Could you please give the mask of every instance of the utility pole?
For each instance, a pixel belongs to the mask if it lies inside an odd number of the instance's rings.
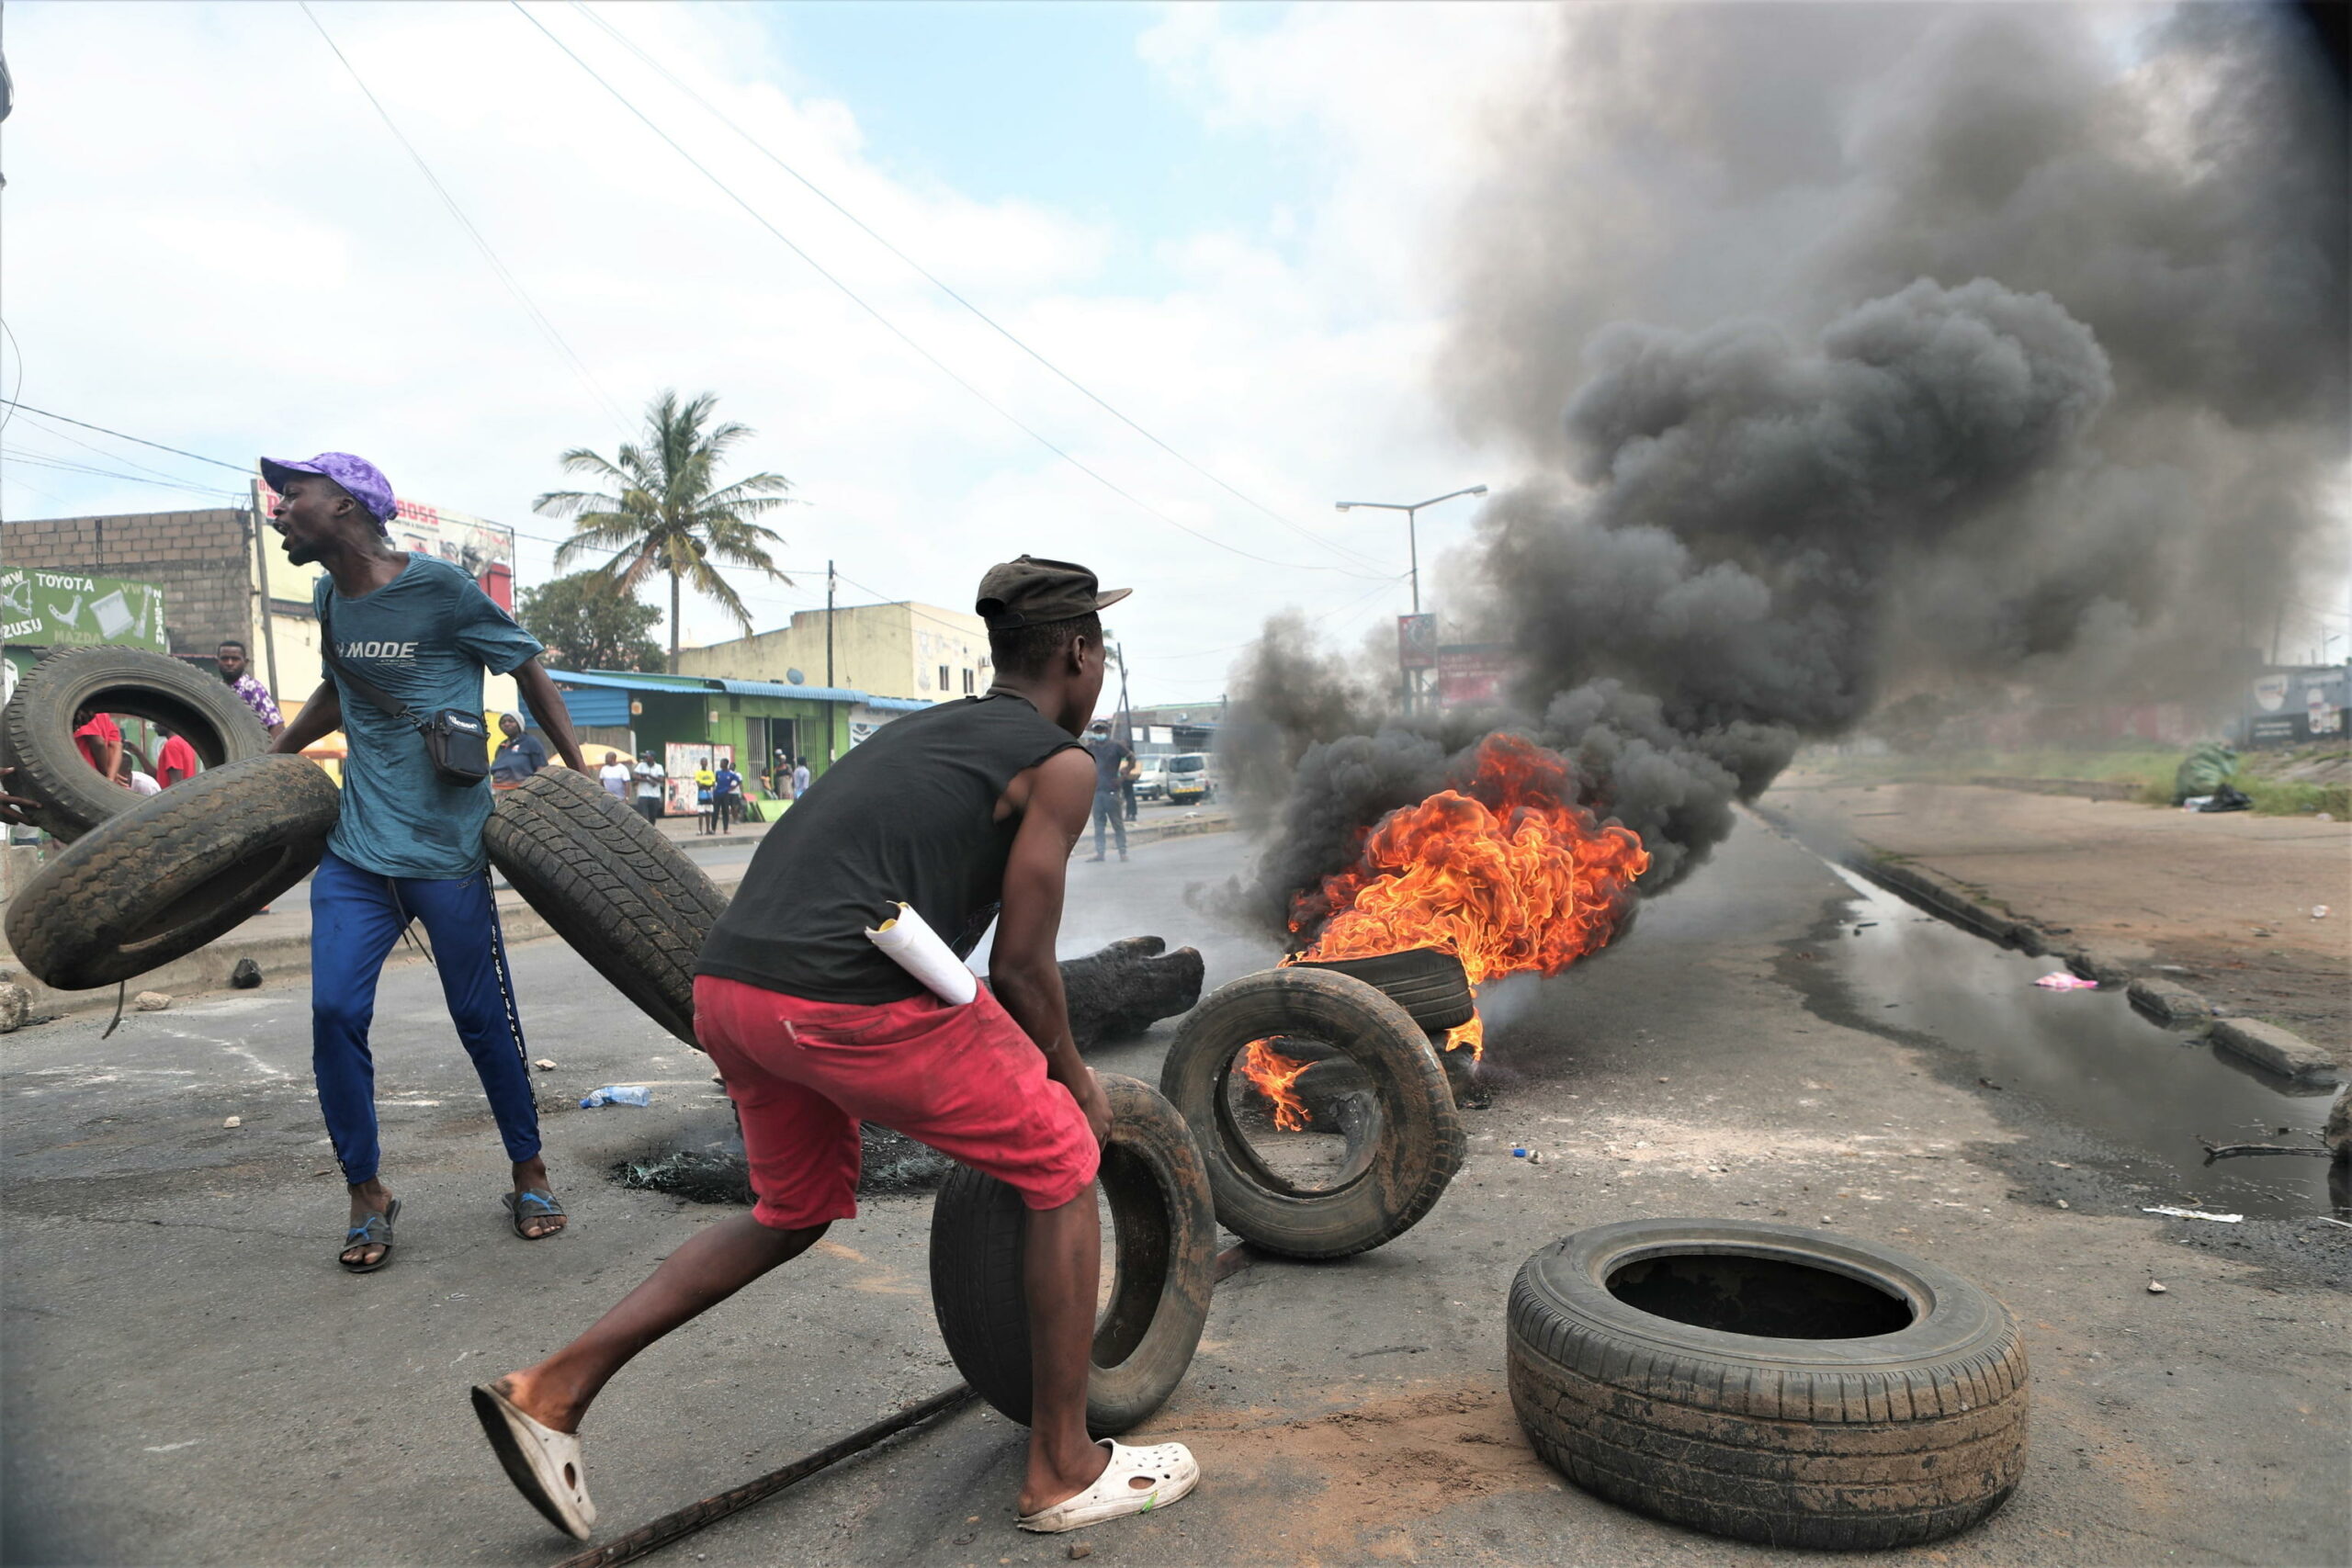
[[[1132,751],[1136,744],[1128,693],[1127,669],[1124,656],[1124,644],[1114,644],[1113,649],[1121,677],[1119,698],[1120,728],[1125,733],[1125,742]]]
[[[1402,511],[1408,517],[1408,556],[1412,614],[1417,619],[1421,613],[1418,581],[1417,513],[1419,510],[1466,495],[1484,495],[1488,489],[1481,483],[1415,503],[1354,502],[1337,502],[1337,509],[1343,513],[1355,508]],[[1418,671],[1399,667],[1404,710],[1408,714],[1414,711],[1419,686]]]
[[[833,560],[828,559],[825,630],[826,629],[826,683],[829,688],[835,687],[834,622],[834,609],[836,579]]]

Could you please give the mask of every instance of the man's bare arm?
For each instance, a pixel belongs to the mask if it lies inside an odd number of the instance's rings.
[[[332,681],[323,681],[302,706],[295,719],[278,733],[271,750],[278,753],[298,754],[340,727],[342,722],[339,693]]]
[[[998,999],[1046,1055],[1049,1077],[1068,1087],[1100,1139],[1108,1130],[1109,1110],[1100,1087],[1079,1055],[1069,1024],[1066,1000],[1055,955],[1069,854],[1084,830],[1092,802],[1095,771],[1091,757],[1080,750],[1064,750],[1034,769],[1028,796],[1004,875],[1002,905],[990,960],[990,985]]]
[[[591,772],[579,747],[571,724],[567,703],[536,655],[513,672],[520,694],[542,728],[554,742],[567,766],[585,774]]]

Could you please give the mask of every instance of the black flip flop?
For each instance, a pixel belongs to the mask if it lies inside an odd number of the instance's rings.
[[[375,1271],[388,1264],[391,1258],[394,1240],[393,1225],[401,1206],[401,1199],[392,1199],[382,1213],[368,1214],[360,1224],[349,1228],[337,1256],[337,1263],[347,1271],[356,1273]],[[364,1246],[380,1246],[383,1249],[373,1262],[352,1262],[343,1258],[342,1254]]]

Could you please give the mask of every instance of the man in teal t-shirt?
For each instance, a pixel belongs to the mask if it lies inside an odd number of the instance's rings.
[[[337,1258],[350,1271],[370,1271],[389,1262],[400,1202],[381,1182],[369,1033],[380,966],[412,919],[424,924],[456,1031],[476,1067],[513,1167],[513,1192],[503,1196],[518,1236],[539,1240],[566,1224],[544,1167],[528,1066],[488,877],[481,830],[492,806],[487,779],[455,784],[441,776],[416,726],[354,684],[353,674],[423,720],[446,708],[482,715],[484,671],[509,673],[568,766],[586,773],[563,700],[537,660],[541,648],[456,564],[392,550],[385,531],[397,508],[390,484],[373,466],[348,454],[328,453],[300,463],[262,459],[263,475],[281,496],[271,515],[290,561],[326,567],[312,601],[333,654],[320,685],[273,746],[294,755],[340,727],[347,739],[339,819],[311,884],[313,1066],[323,1115],[350,1193],[350,1224]]]

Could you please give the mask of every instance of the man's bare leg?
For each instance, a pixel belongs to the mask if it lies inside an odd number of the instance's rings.
[[[707,1227],[673,1252],[651,1275],[572,1343],[539,1363],[500,1379],[492,1387],[533,1418],[560,1432],[576,1432],[586,1409],[606,1382],[638,1352],[773,1269],[797,1257],[824,1235],[827,1225],[794,1230],[774,1230],[746,1213]]]
[[[1091,1485],[1108,1464],[1109,1452],[1091,1439],[1086,1427],[1086,1404],[1100,1267],[1100,1229],[1095,1184],[1090,1181],[1078,1196],[1057,1209],[1028,1211],[1023,1278],[1034,1375],[1031,1438],[1018,1512],[1028,1516],[1077,1495]]]

